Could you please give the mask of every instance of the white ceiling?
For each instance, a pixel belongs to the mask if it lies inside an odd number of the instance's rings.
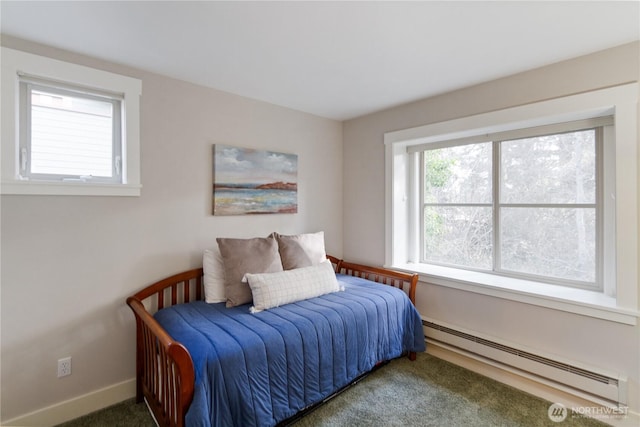
[[[334,119],[342,120],[633,41],[639,39],[640,8],[638,1],[536,2],[511,1],[435,2],[192,2],[188,1],[98,2],[24,2],[2,1],[0,5],[2,33],[158,73],[221,90]]]

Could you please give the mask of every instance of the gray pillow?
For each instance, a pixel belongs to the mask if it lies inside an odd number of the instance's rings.
[[[225,281],[226,307],[232,307],[252,302],[251,289],[247,283],[242,283],[243,276],[247,273],[270,273],[283,271],[276,239],[272,237],[265,238],[238,239],[230,238],[216,238],[224,264]]]
[[[278,241],[278,246],[282,263],[284,270],[288,270],[316,265],[326,260],[324,240],[324,231],[319,232],[287,236],[273,233]]]

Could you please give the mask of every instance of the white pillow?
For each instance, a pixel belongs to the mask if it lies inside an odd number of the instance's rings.
[[[208,303],[226,302],[225,285],[225,278],[223,260],[218,246],[216,244],[215,248],[205,250],[203,255],[204,285],[205,301]]]
[[[316,265],[273,273],[252,274],[248,273],[244,275],[243,282],[248,281],[253,297],[253,305],[250,310],[253,314],[263,310],[341,290],[331,264],[328,260]]]

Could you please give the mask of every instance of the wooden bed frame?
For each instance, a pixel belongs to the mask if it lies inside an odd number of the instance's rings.
[[[145,400],[157,422],[161,426],[184,426],[185,416],[193,397],[195,376],[193,362],[187,349],[167,333],[154,318],[152,314],[165,307],[203,299],[203,268],[197,268],[168,277],[145,288],[127,299],[127,303],[134,312],[136,321],[136,402]],[[399,272],[387,269],[351,263],[326,255],[334,267],[336,272],[366,279],[405,290],[414,305],[418,275]],[[409,358],[415,361],[416,353],[409,353]]]

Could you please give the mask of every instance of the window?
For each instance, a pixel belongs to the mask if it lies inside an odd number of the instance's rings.
[[[637,109],[638,85],[634,83],[393,132],[385,133],[385,242],[387,266],[419,273],[423,282],[634,325],[638,316],[638,113]]]
[[[57,85],[53,82],[41,82],[27,78],[20,78],[21,99],[20,122],[20,175],[28,179],[50,181],[91,181],[121,183],[122,147],[120,111],[121,111],[121,97],[73,87]]]
[[[420,150],[422,208],[420,212],[421,262],[454,266],[517,277],[523,277],[550,283],[602,290],[601,269],[603,252],[601,238],[602,211],[601,190],[603,180],[600,174],[602,167],[603,125],[593,127],[595,120],[559,125],[569,130],[547,134],[543,128],[527,129],[531,136],[514,138],[507,133],[483,136],[486,142],[453,141]],[[600,118],[599,122],[611,126],[612,118]]]
[[[139,152],[139,102],[141,83],[136,79],[9,49],[2,47],[2,121],[2,194],[110,195],[125,196],[136,196],[140,194]]]

